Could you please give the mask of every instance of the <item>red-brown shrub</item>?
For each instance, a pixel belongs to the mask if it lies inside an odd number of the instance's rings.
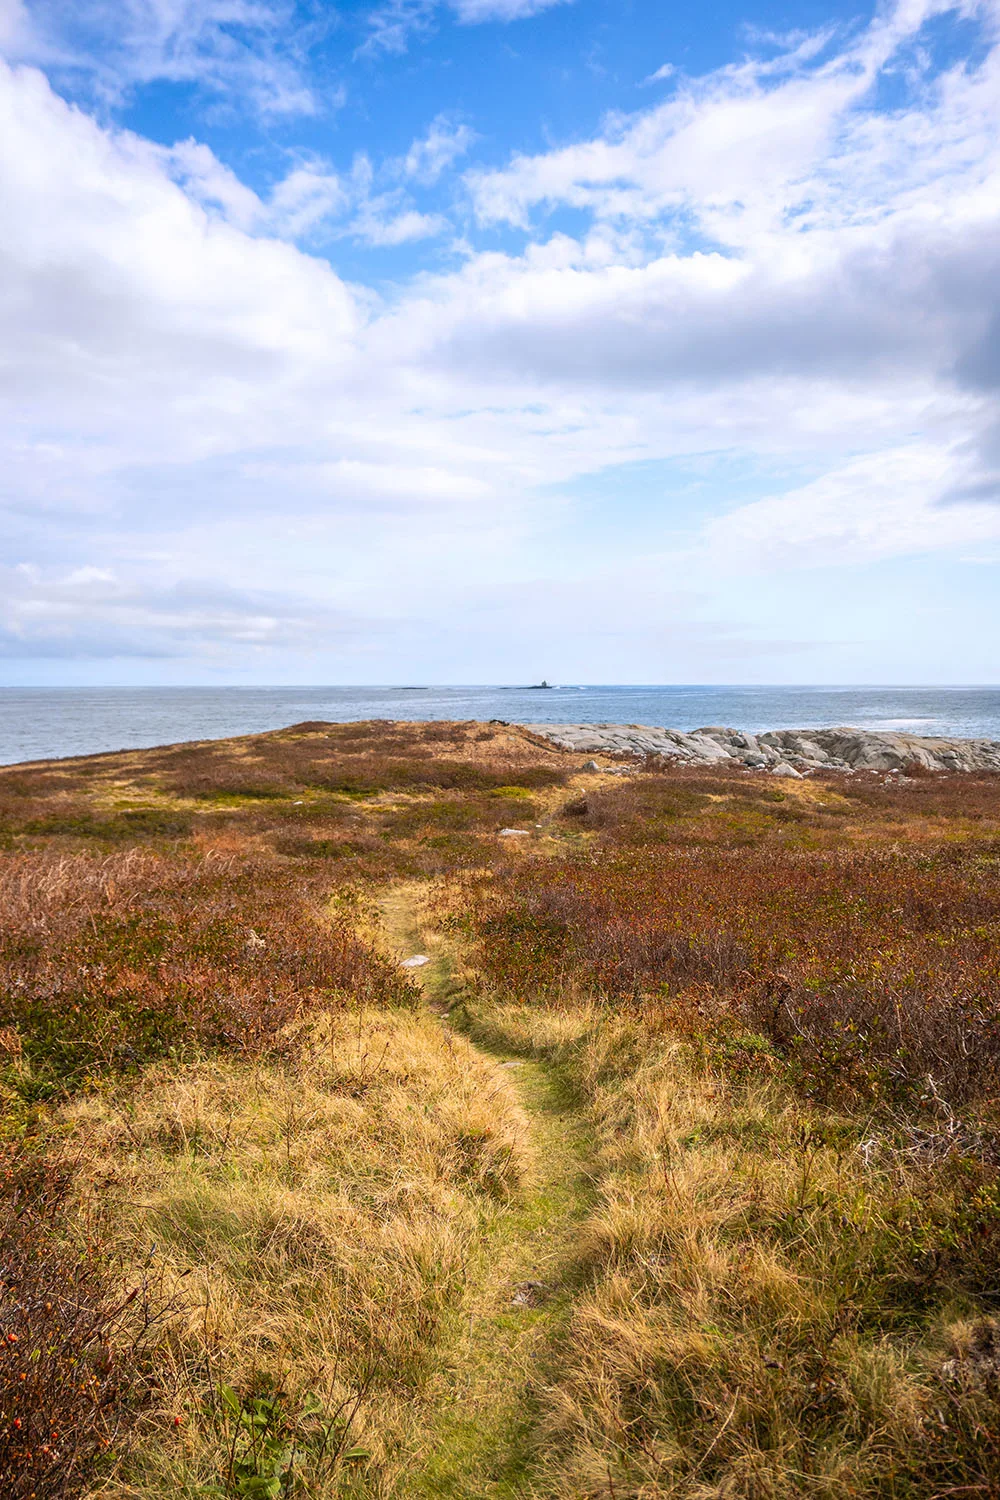
[[[671,849],[652,847],[605,850],[586,860],[526,862],[479,886],[471,920],[487,984],[515,995],[582,991],[611,1001],[683,999],[715,1018],[726,1015],[763,1033],[798,1068],[804,1086],[818,1091],[847,1085],[862,1092],[908,1093],[925,1088],[928,1076],[955,1102],[1000,1093],[1000,874],[950,850],[940,858],[897,851],[792,852],[779,850]]]
[[[168,857],[134,850],[104,859],[37,854],[9,857],[0,868],[0,899],[6,914],[0,941],[0,1026],[7,1028],[10,1081],[32,1098],[56,1093],[102,1073],[128,1071],[155,1057],[216,1045],[249,1051],[273,1044],[288,1021],[304,1007],[357,1002],[390,1003],[406,1000],[412,991],[390,963],[357,938],[350,923],[319,910],[327,889],[316,877],[283,861],[249,857]]]
[[[58,1163],[43,1160],[33,1163],[8,1151],[0,1169],[0,1492],[8,1500],[68,1500],[87,1491],[102,1467],[112,1459],[150,1397],[152,1370],[149,1353],[153,1329],[168,1309],[142,1278],[124,1284],[92,1243],[76,1245],[67,1239],[62,1207],[70,1173]]]

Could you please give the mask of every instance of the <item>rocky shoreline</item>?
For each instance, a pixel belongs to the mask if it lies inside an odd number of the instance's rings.
[[[847,727],[811,730],[775,730],[757,735],[727,727],[708,727],[689,732],[648,726],[598,723],[594,724],[534,724],[522,726],[558,748],[579,753],[667,759],[686,764],[705,765],[735,762],[747,768],[797,778],[820,770],[904,773],[916,767],[935,772],[1000,772],[1000,742],[981,739],[944,739]]]

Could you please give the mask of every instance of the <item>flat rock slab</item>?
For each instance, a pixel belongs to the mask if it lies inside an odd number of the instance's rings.
[[[849,727],[806,730],[775,730],[757,735],[727,727],[707,727],[688,732],[666,728],[628,724],[597,723],[593,724],[534,724],[523,726],[560,749],[583,754],[599,753],[643,759],[654,758],[696,765],[739,763],[744,767],[796,778],[816,770],[904,772],[917,766],[932,771],[975,773],[1000,770],[1000,741],[949,739],[864,730]],[[591,770],[595,763],[589,762],[582,769]]]
[[[401,961],[400,966],[407,969],[413,969],[421,967],[427,964],[430,960],[428,955],[417,954],[409,957]]]

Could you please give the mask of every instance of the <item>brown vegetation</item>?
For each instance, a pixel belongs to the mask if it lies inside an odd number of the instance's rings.
[[[581,1252],[588,1276],[547,1402],[548,1459],[542,1493],[572,1500],[582,1497],[767,1497],[863,1495],[918,1500],[1000,1494],[1000,1385],[997,1380],[1000,1232],[1000,779],[839,777],[803,785],[750,776],[678,772],[583,790],[563,808],[570,855],[526,862],[466,882],[446,921],[463,941],[481,993],[469,1012],[473,1035],[518,1048],[563,1070],[597,1120],[603,1140],[604,1187]]]
[[[145,1267],[125,1267],[90,1236],[81,1235],[67,1217],[67,1202],[78,1165],[8,1148],[0,1176],[0,1469],[4,1494],[14,1500],[76,1496],[92,1477],[113,1463],[117,1446],[132,1430],[149,1401],[156,1382],[153,1348],[171,1308]]]
[[[595,1119],[603,1145],[600,1196],[580,1244],[582,1286],[544,1398],[545,1460],[537,1494],[562,1500],[671,1499],[784,1500],[804,1496],[940,1500],[946,1495],[993,1496],[1000,1486],[1000,1395],[995,1362],[999,1325],[986,1309],[995,1306],[999,1211],[996,1177],[966,1138],[946,1145],[905,1129],[879,1129],[869,1117],[801,1105],[780,1075],[749,1069],[738,1046],[716,1049],[684,1041],[646,1016],[566,1004],[559,1008],[475,1006],[472,1034],[544,1059],[572,1081]]]
[[[478,887],[479,964],[491,987],[507,994],[582,995],[664,1009],[684,1028],[731,1027],[734,1018],[767,1038],[807,1093],[901,1100],[925,1092],[930,1085],[956,1105],[1000,1094],[1000,864],[993,831],[1000,823],[1000,780],[971,783],[970,804],[981,820],[982,834],[956,841],[952,830],[925,826],[951,809],[964,826],[972,815],[953,787],[923,782],[908,839],[879,844],[841,813],[839,848],[826,830],[812,849],[805,838],[828,813],[825,806],[756,784],[729,793],[727,780],[659,777],[586,797],[586,808],[568,805],[574,823],[585,819],[601,838],[588,856],[512,868]],[[856,795],[867,819],[874,804],[893,816],[914,812],[906,791],[840,783],[833,807]]]
[[[341,1005],[347,996],[384,1004],[406,1000],[407,986],[388,963],[356,938],[348,918],[330,919],[320,913],[324,890],[304,876],[251,856],[158,854],[133,850],[114,856],[23,854],[8,858],[0,869],[0,901],[6,914],[0,938],[0,1023],[17,1043],[5,1073],[7,1085],[27,1100],[48,1097],[102,1078],[137,1070],[153,1059],[191,1056],[208,1046],[251,1052],[276,1043],[287,1023],[305,1007]]]
[[[248,1403],[265,1398],[290,1477],[279,1492],[332,1495],[351,1490],[360,1461],[387,1486],[405,1464],[442,1343],[462,1313],[464,1267],[481,1218],[512,1195],[530,1165],[524,1123],[492,1065],[425,1016],[369,1010],[314,1015],[295,1030],[296,1056],[283,1068],[220,1058],[182,1071],[158,1067],[129,1093],[80,1100],[71,1113],[83,1163],[102,1172],[103,1190],[119,1204],[119,1248],[155,1243],[166,1281],[186,1307],[159,1351],[167,1400],[150,1409],[142,1426],[146,1439],[110,1494],[167,1497],[196,1492],[226,1474],[231,1448],[246,1448],[238,1419],[219,1393],[228,1388]]]
[[[281,733],[0,771],[0,1068],[8,1158],[0,1188],[0,1492],[20,1498],[313,1495],[318,1500],[436,1494],[419,1474],[449,1474],[450,1494],[560,1500],[782,1500],[796,1496],[915,1500],[1000,1496],[1000,777],[841,775],[795,782],[733,770],[648,769],[631,776],[578,775],[574,760],[508,725],[303,724]],[[552,1192],[570,1254],[553,1304],[530,1310],[553,1342],[530,1384],[496,1391],[497,1426],[444,1414],[444,1377],[461,1331],[476,1360],[491,1359],[465,1273],[499,1223],[512,1235],[533,1152],[507,1073],[429,1014],[377,931],[387,890],[428,893],[433,882],[440,1001],[482,1046],[530,1058],[596,1143],[593,1209]],[[474,1426],[512,1449],[489,1460]],[[493,1305],[487,1327],[503,1337],[505,1311]]]

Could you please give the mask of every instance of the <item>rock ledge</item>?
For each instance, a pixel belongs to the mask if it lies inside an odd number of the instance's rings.
[[[734,761],[749,769],[765,770],[777,775],[801,776],[818,770],[903,772],[917,766],[931,771],[960,772],[1000,771],[1000,741],[949,739],[855,729],[850,727],[808,730],[775,730],[757,735],[726,727],[708,727],[689,732],[648,726],[598,723],[594,724],[530,724],[523,727],[561,749],[586,754],[628,755],[636,758],[659,757],[689,764],[717,764]]]

